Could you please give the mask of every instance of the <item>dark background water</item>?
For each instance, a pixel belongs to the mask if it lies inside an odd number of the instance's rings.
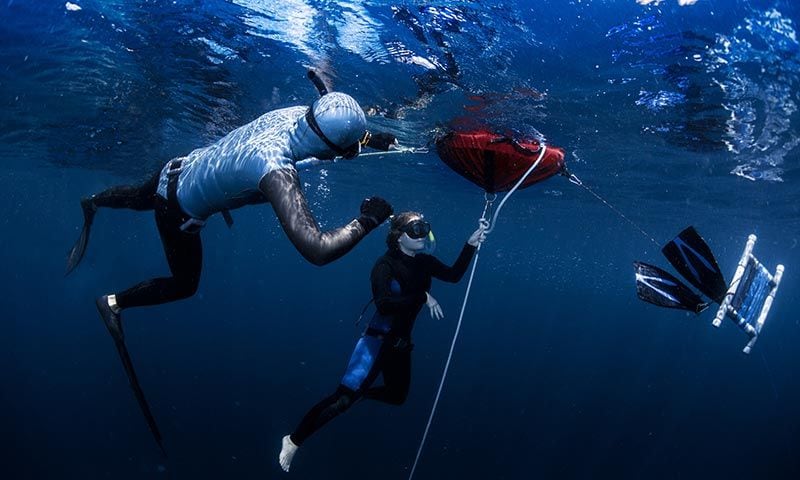
[[[680,8],[674,1],[646,7],[632,2],[306,2],[78,1],[79,11],[68,10],[62,1],[12,2],[0,4],[0,179],[3,234],[0,238],[5,293],[0,301],[0,422],[6,439],[0,452],[2,478],[268,478],[284,476],[276,463],[280,442],[310,405],[335,388],[359,330],[352,325],[369,294],[368,271],[385,246],[381,229],[339,261],[320,269],[306,264],[288,243],[268,207],[238,210],[233,231],[215,218],[204,232],[204,277],[195,298],[174,304],[125,312],[127,341],[171,455],[168,463],[159,458],[91,299],[167,270],[151,215],[117,211],[99,213],[85,262],[68,279],[62,276],[66,251],[77,234],[80,197],[117,183],[135,181],[173,156],[213,141],[269,109],[313,101],[314,91],[302,75],[312,65],[330,74],[335,87],[389,113],[370,117],[371,127],[393,130],[405,145],[423,145],[437,128],[467,114],[499,130],[539,136],[568,150],[568,163],[576,174],[662,243],[690,223],[706,237],[727,276],[731,276],[748,233],[759,235],[756,252],[769,267],[782,262],[788,269],[763,334],[751,356],[740,354],[746,336],[729,322],[714,330],[710,311],[698,317],[643,304],[635,297],[631,261],[666,264],[653,244],[582,190],[558,177],[519,193],[509,203],[484,248],[449,379],[416,478],[798,478],[800,438],[797,295],[800,172],[798,154],[798,6],[788,1],[710,2]],[[433,322],[424,311],[416,325],[412,392],[402,409],[364,402],[326,428],[299,451],[290,475],[296,478],[406,478],[447,353],[464,290],[464,283],[432,288],[447,317]],[[365,157],[301,173],[315,213],[326,227],[352,219],[362,197],[381,193],[399,210],[420,209],[434,225],[440,258],[451,261],[475,225],[483,204],[482,191],[450,172],[433,154]],[[421,101],[411,108],[422,75],[435,79]],[[459,65],[459,76],[445,71],[448,55]]]

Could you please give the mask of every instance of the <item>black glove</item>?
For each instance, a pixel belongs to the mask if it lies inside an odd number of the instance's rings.
[[[362,203],[360,208],[361,214],[357,220],[367,231],[371,231],[386,220],[393,212],[391,205],[385,200],[376,196],[365,199]]]
[[[382,132],[379,132],[372,134],[367,144],[368,147],[384,151],[388,151],[391,145],[395,144],[397,140],[395,136],[390,133]]]

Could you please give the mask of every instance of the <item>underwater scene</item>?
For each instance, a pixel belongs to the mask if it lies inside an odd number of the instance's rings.
[[[522,0],[508,1],[238,0],[1,0],[0,13],[0,244],[4,292],[0,299],[0,425],[6,437],[0,456],[2,479],[345,479],[800,479],[800,272],[800,3],[792,0]]]

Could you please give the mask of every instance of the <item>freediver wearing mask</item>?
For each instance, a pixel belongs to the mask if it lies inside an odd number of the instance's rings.
[[[391,134],[369,135],[363,111],[355,99],[343,93],[329,91],[312,70],[308,75],[322,95],[310,106],[296,106],[274,110],[231,132],[217,142],[170,161],[146,182],[140,185],[116,186],[81,200],[85,221],[81,235],[68,256],[67,274],[76,267],[84,255],[94,217],[99,208],[122,208],[143,211],[154,210],[156,222],[172,276],[147,280],[125,290],[97,297],[96,306],[115,342],[124,339],[120,312],[127,308],[161,304],[194,296],[201,276],[202,250],[200,231],[210,216],[220,212],[230,227],[232,223],[229,211],[246,205],[270,203],[286,235],[303,257],[315,265],[324,265],[341,257],[392,214],[391,204],[379,197],[366,198],[361,204],[359,216],[341,227],[322,232],[310,209],[299,179],[296,164],[307,159],[333,160],[337,155],[348,159],[356,157],[364,146],[386,151],[397,143]]]
[[[433,278],[456,284],[464,275],[480,243],[484,241],[488,224],[484,219],[470,236],[453,266],[447,266],[431,254],[434,240],[430,225],[418,212],[405,212],[392,217],[386,242],[389,250],[378,259],[372,270],[370,279],[376,311],[355,347],[341,382],[335,392],[318,403],[305,415],[293,433],[283,437],[279,461],[283,469],[288,472],[297,449],[313,434],[362,398],[375,400],[393,405],[403,405],[409,391],[411,367],[411,333],[416,318],[423,306],[427,305],[433,318],[439,319],[444,316],[440,305],[429,293]],[[372,386],[379,374],[383,376],[383,385]]]

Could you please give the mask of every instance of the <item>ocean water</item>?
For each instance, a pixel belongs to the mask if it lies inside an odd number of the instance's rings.
[[[709,311],[697,316],[641,303],[634,294],[633,260],[667,266],[655,244],[595,198],[558,176],[513,195],[483,248],[450,373],[415,479],[800,478],[800,322],[797,315],[800,221],[800,6],[791,0],[599,1],[430,2],[213,0],[209,1],[3,0],[0,9],[0,216],[4,295],[0,296],[0,421],[5,440],[0,451],[0,477],[5,479],[284,478],[407,479],[441,373],[466,285],[433,284],[446,318],[436,322],[423,310],[416,325],[411,393],[402,408],[362,402],[305,443],[287,475],[276,463],[281,441],[310,406],[335,389],[360,330],[353,324],[369,295],[369,269],[384,249],[385,227],[371,234],[347,256],[323,268],[308,265],[287,241],[268,206],[240,208],[232,231],[215,217],[203,232],[204,270],[198,294],[187,301],[125,311],[126,341],[163,434],[169,459],[162,459],[132,396],[114,347],[93,306],[94,297],[167,272],[151,213],[100,211],[85,260],[68,278],[63,276],[65,257],[81,226],[79,198],[115,184],[135,182],[170,158],[213,141],[268,110],[313,102],[316,92],[304,76],[309,67],[325,72],[335,89],[352,94],[369,112],[370,129],[393,131],[405,146],[425,146],[440,128],[456,123],[482,126],[564,147],[570,171],[661,244],[691,224],[706,238],[729,279],[748,234],[757,233],[756,253],[769,268],[785,263],[787,272],[764,330],[751,356],[740,353],[747,337],[728,321],[715,330]],[[339,225],[356,216],[361,198],[377,194],[389,199],[397,210],[421,210],[435,228],[438,258],[453,261],[484,207],[483,192],[448,169],[432,152],[359,158],[301,172],[314,213],[325,228]]]

